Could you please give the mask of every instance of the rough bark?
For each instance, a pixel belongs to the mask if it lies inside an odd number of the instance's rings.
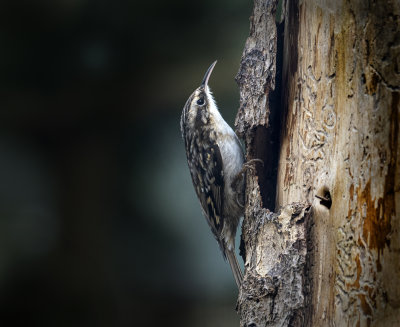
[[[261,326],[274,325],[281,326],[296,325],[303,326],[306,318],[305,309],[306,302],[305,295],[309,286],[305,284],[304,273],[306,268],[308,249],[307,240],[309,236],[310,229],[308,225],[311,208],[300,203],[293,203],[282,208],[279,213],[265,212],[254,217],[252,222],[244,227],[243,239],[246,243],[246,272],[243,284],[240,292],[238,308],[240,313],[242,326]]]
[[[400,171],[399,167],[400,55],[400,1],[325,1],[321,0],[287,1],[283,4],[282,20],[277,21],[277,1],[255,0],[249,37],[246,43],[238,76],[241,103],[236,122],[238,132],[245,140],[248,159],[259,158],[265,162],[247,175],[247,191],[242,250],[246,271],[238,302],[241,326],[400,326]]]

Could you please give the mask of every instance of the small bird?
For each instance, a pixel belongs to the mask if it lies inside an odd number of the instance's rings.
[[[208,69],[200,86],[190,95],[183,109],[180,122],[182,135],[184,140],[188,164],[194,187],[202,208],[203,213],[219,245],[224,257],[229,261],[238,289],[240,287],[243,276],[234,251],[236,230],[240,219],[244,212],[244,183],[243,170],[244,156],[242,147],[237,136],[221,115],[214,100],[208,84],[209,79],[215,65],[216,60]]]

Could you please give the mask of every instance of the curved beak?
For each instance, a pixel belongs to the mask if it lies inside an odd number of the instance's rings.
[[[208,69],[206,73],[205,74],[205,75],[201,84],[201,87],[205,88],[207,86],[208,82],[209,79],[215,65],[216,65],[217,61],[214,61]]]

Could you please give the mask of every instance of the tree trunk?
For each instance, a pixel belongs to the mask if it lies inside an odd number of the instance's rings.
[[[384,0],[368,1],[336,1],[313,0],[295,1],[255,0],[249,37],[246,43],[237,79],[240,89],[240,107],[236,121],[237,132],[246,140],[247,159],[260,158],[265,163],[248,172],[245,218],[243,225],[241,250],[245,261],[245,278],[239,295],[238,306],[242,326],[400,326],[400,166],[399,153],[400,70],[400,2]]]

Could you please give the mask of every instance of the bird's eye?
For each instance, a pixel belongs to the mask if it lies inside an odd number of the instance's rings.
[[[199,105],[203,105],[204,103],[204,98],[200,98],[197,100],[197,104]]]

